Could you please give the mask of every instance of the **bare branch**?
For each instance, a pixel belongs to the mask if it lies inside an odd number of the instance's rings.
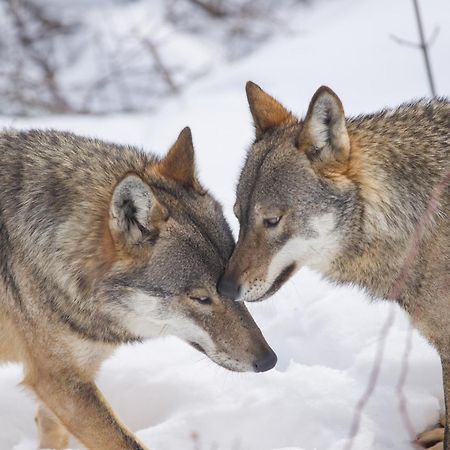
[[[433,75],[428,50],[428,46],[426,42],[425,35],[423,27],[421,14],[419,9],[418,0],[413,0],[414,9],[419,33],[420,40],[420,44],[422,51],[428,79],[431,93],[433,97],[436,97],[436,93]]]
[[[396,42],[397,44],[406,46],[414,48],[419,49],[421,48],[419,44],[401,38],[393,34],[389,34],[390,38]]]
[[[404,387],[406,380],[409,368],[409,356],[411,352],[412,348],[413,326],[410,322],[408,329],[407,338],[404,352],[402,358],[402,362],[401,371],[399,379],[396,390],[399,401],[399,409],[406,429],[410,437],[411,442],[414,442],[416,438],[416,431],[413,426],[407,408],[407,401],[404,392]]]
[[[206,0],[189,0],[190,2],[204,11],[214,18],[222,18],[228,15],[227,11],[222,8],[222,2],[204,1]]]
[[[440,33],[440,27],[438,26],[436,26],[433,31],[427,43],[428,48],[432,47]]]
[[[144,46],[151,54],[155,63],[155,66],[157,70],[161,75],[163,79],[166,83],[173,95],[179,93],[179,87],[175,82],[171,73],[167,66],[164,63],[157,47],[149,38],[142,38],[141,41]]]
[[[382,361],[383,360],[386,340],[390,330],[395,320],[396,310],[394,305],[391,305],[389,313],[380,333],[380,339],[378,345],[377,351],[365,391],[357,403],[349,433],[349,439],[346,444],[344,450],[351,450],[353,447],[355,438],[358,433],[360,427],[362,414],[367,404],[375,389],[378,379]]]

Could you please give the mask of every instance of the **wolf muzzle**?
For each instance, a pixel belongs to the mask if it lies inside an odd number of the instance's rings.
[[[236,300],[239,298],[241,291],[241,285],[237,282],[235,278],[226,274],[224,274],[219,280],[217,286],[217,290],[220,295],[231,300]]]
[[[274,351],[270,348],[269,348],[267,352],[254,363],[254,368],[257,373],[263,372],[267,371],[271,369],[276,365],[277,361],[277,357]]]

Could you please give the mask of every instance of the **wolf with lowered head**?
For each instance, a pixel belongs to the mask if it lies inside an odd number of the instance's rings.
[[[23,384],[33,390],[39,402],[37,417],[41,448],[62,449],[68,447],[69,432],[89,449],[104,450],[145,449],[115,415],[95,385],[94,378],[100,365],[118,345],[166,334],[178,336],[209,356],[215,362],[233,371],[265,371],[275,366],[276,358],[245,306],[217,296],[216,284],[234,247],[234,241],[219,204],[202,188],[195,174],[193,145],[190,130],[186,128],[165,157],[160,159],[130,147],[125,147],[55,131],[6,131],[0,134],[0,360],[23,362],[25,375]]]

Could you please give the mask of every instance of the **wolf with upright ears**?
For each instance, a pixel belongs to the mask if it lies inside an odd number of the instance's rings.
[[[248,82],[247,93],[256,132],[256,138],[248,154],[238,185],[235,213],[240,223],[239,240],[217,288],[222,295],[240,301],[258,301],[272,295],[301,267],[309,266],[335,282],[357,284],[375,297],[388,299],[396,302],[406,310],[417,328],[439,352],[443,369],[447,416],[445,450],[450,450],[450,253],[450,102],[445,99],[422,100],[372,114],[348,118],[337,95],[328,87],[320,87],[311,100],[306,116],[300,120],[254,83]],[[429,444],[443,439],[443,429],[421,436],[420,441]]]

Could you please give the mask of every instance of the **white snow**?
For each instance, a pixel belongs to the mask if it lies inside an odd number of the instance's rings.
[[[395,321],[388,334],[378,382],[375,391],[363,412],[361,424],[353,448],[360,450],[406,450],[412,448],[400,411],[397,390],[409,326],[405,313],[385,302],[371,300],[357,288],[333,286],[305,268],[272,299],[250,307],[264,333],[280,358],[276,369],[264,374],[235,374],[218,367],[185,344],[173,338],[154,340],[140,345],[123,347],[103,366],[98,384],[118,414],[152,450],[337,450],[345,447],[356,404],[366,388],[380,339],[380,330],[394,307]],[[45,117],[25,120],[2,117],[0,127],[52,127],[140,146],[163,154],[185,125],[192,126],[201,179],[224,204],[226,213],[236,230],[237,225],[232,213],[236,180],[253,132],[244,93],[244,84],[250,78],[282,101],[296,113],[303,114],[314,91],[320,84],[327,84],[339,94],[348,113],[353,114],[371,111],[429,94],[421,55],[417,50],[399,45],[390,38],[390,33],[415,42],[417,34],[411,1],[407,0],[333,0],[302,9],[292,17],[289,34],[274,39],[248,58],[219,68],[208,77],[195,83],[179,98],[168,101],[153,115],[123,115],[100,117]],[[436,423],[442,408],[442,392],[440,366],[437,353],[414,331],[404,392],[407,402],[407,409],[415,431],[420,432]],[[33,419],[34,407],[32,396],[17,386],[21,379],[21,367],[10,365],[0,369],[0,450],[28,450],[36,448],[37,440]],[[426,28],[430,33],[435,25],[441,24],[440,34],[431,51],[438,93],[447,96],[450,91],[450,3],[445,0],[421,1]]]

